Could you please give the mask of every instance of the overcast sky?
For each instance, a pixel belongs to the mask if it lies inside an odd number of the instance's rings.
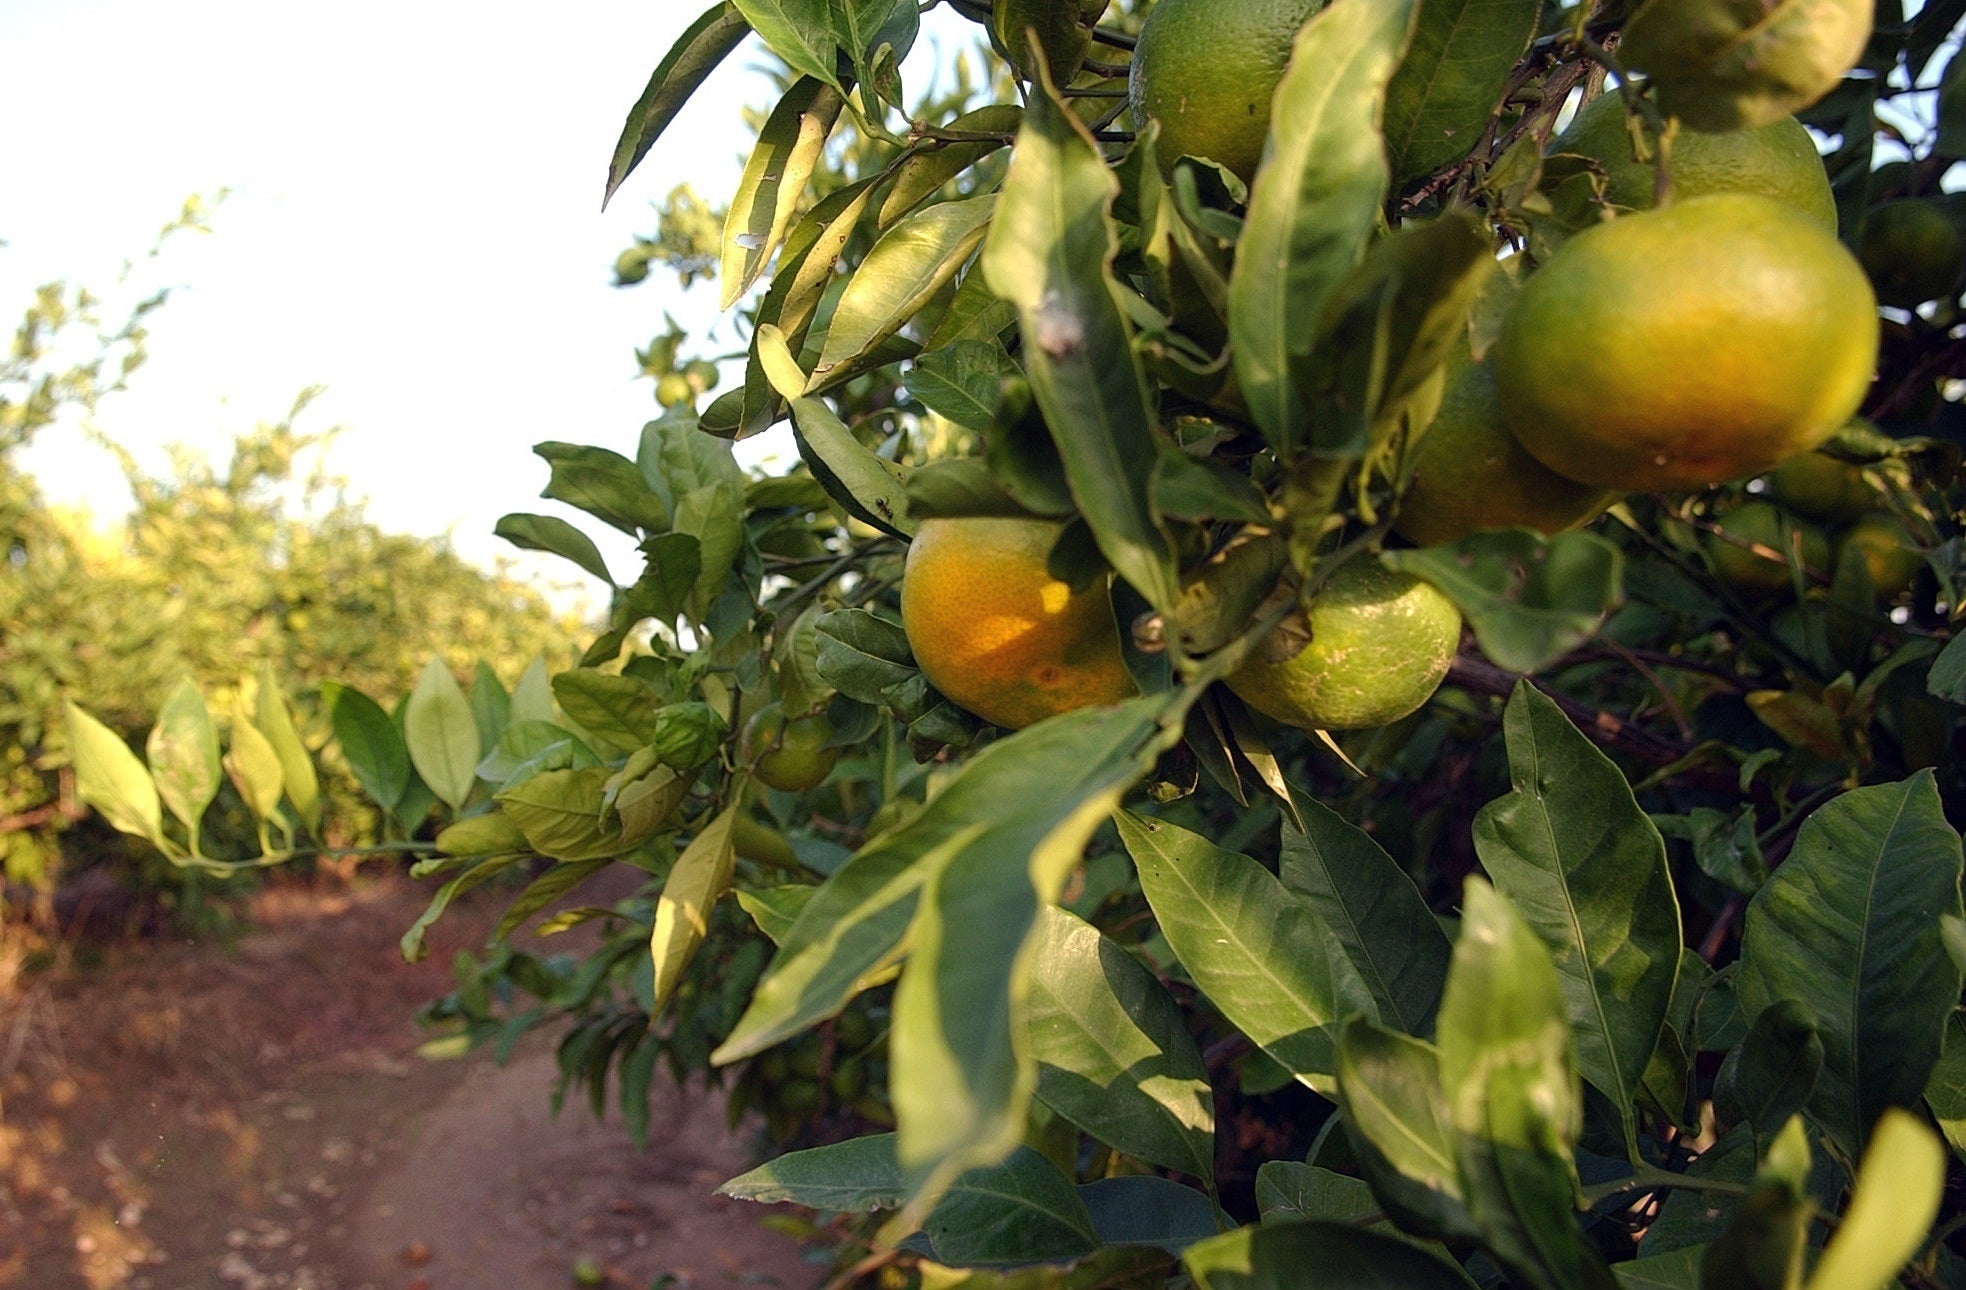
[[[552,7],[491,0],[349,0],[327,7],[230,0],[8,0],[0,6],[0,118],[9,122],[0,204],[0,298],[10,331],[34,283],[59,278],[99,287],[146,247],[187,195],[231,187],[208,237],[176,238],[156,273],[183,288],[154,320],[151,362],[101,416],[107,432],[159,469],[173,440],[223,455],[234,433],[282,415],[304,386],[327,386],[301,426],[346,426],[329,459],[387,528],[453,535],[460,551],[482,561],[512,550],[490,533],[503,512],[554,507],[535,498],[547,475],[529,445],[547,439],[600,443],[631,454],[640,426],[655,410],[650,382],[637,380],[632,349],[660,330],[665,308],[685,320],[711,318],[714,299],[683,299],[667,274],[626,292],[611,287],[610,264],[635,233],[654,231],[651,204],[684,179],[721,201],[741,166],[738,107],[764,94],[752,46],[738,52],[603,214],[599,208],[607,160],[626,113],[664,52],[702,6],[665,0],[576,0]],[[112,461],[67,433],[50,431],[27,459],[48,494],[116,518],[129,502]],[[631,552],[609,547],[618,577],[637,573]],[[557,577],[579,579],[567,564],[534,557]]]

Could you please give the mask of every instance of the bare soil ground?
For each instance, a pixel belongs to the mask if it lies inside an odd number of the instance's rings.
[[[497,911],[492,905],[455,911],[436,927],[426,961],[404,965],[395,946],[426,894],[394,878],[347,886],[269,888],[248,915],[258,930],[231,947],[150,941],[115,947],[95,966],[61,968],[0,989],[0,1289],[55,1290],[566,1290],[581,1262],[601,1269],[606,1287],[816,1286],[821,1275],[792,1239],[760,1224],[769,1211],[711,1197],[715,1185],[752,1163],[746,1139],[725,1129],[724,1109],[714,1094],[666,1088],[656,1098],[649,1152],[639,1153],[618,1123],[594,1123],[583,1103],[553,1118],[548,1102],[554,1064],[545,1042],[526,1047],[503,1069],[480,1057],[433,1065],[416,1056],[415,1006],[446,989],[452,953],[481,942]]]

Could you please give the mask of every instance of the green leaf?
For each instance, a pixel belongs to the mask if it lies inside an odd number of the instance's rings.
[[[1961,631],[1952,638],[1934,661],[1928,675],[1927,687],[1929,694],[1952,703],[1966,705],[1966,631]]]
[[[237,693],[231,717],[230,746],[223,760],[226,769],[246,806],[257,821],[268,821],[277,814],[284,784],[284,772],[275,746],[252,722],[243,702],[243,695]]]
[[[1411,1034],[1424,1034],[1430,1026],[1445,982],[1452,947],[1409,875],[1363,831],[1293,785],[1289,796],[1303,831],[1286,816],[1283,827],[1280,877],[1285,887],[1309,901],[1324,925],[1339,996],[1377,1021]]]
[[[1810,1011],[1794,999],[1783,999],[1760,1011],[1748,1029],[1734,1074],[1734,1097],[1746,1122],[1753,1126],[1759,1139],[1764,1143],[1804,1109],[1819,1079],[1825,1057],[1822,1041]]]
[[[675,511],[676,532],[696,538],[698,570],[687,604],[688,613],[701,622],[720,595],[743,549],[742,490],[720,483],[699,487],[680,495]],[[664,570],[656,585],[666,594],[670,570]],[[656,598],[651,601],[651,609],[667,608]]]
[[[479,753],[481,758],[492,751],[500,735],[511,720],[511,697],[489,664],[481,657],[476,664],[468,695],[479,737]]]
[[[528,851],[529,847],[523,834],[507,816],[499,811],[465,818],[444,828],[435,839],[436,849],[443,855],[473,857]]]
[[[456,898],[512,868],[528,858],[525,852],[488,857],[474,862],[439,888],[424,911],[406,931],[400,941],[400,952],[406,962],[414,963],[422,960],[427,953],[425,937],[428,930]]]
[[[838,1011],[870,972],[895,961],[915,914],[926,878],[966,847],[985,847],[1017,856],[1018,875],[1043,842],[1078,813],[1133,766],[1118,751],[1151,735],[1154,705],[1138,702],[1110,709],[1079,711],[992,744],[962,766],[924,809],[905,824],[877,835],[832,875],[807,904],[731,1035],[712,1057],[720,1065],[754,1055]]]
[[[1025,1013],[1033,965],[1028,943],[1043,905],[1055,899],[1093,833],[1179,736],[1184,697],[1178,693],[1065,713],[1019,732],[979,753],[910,822],[877,838],[861,855],[880,847],[909,846],[926,871],[909,937],[910,961],[896,991],[893,1007],[891,1099],[898,1123],[900,1157],[920,1206],[961,1169],[1000,1160],[1020,1140],[1037,1075]],[[802,930],[820,901],[817,896],[799,925]]]
[[[1474,820],[1474,845],[1489,876],[1532,926],[1553,955],[1583,1077],[1607,1097],[1623,1121],[1628,1147],[1636,1151],[1634,1101],[1667,1015],[1682,951],[1680,916],[1663,842],[1616,766],[1571,724],[1554,702],[1526,682],[1519,682],[1504,717],[1512,792],[1484,807]]]
[[[1441,1078],[1449,1114],[1458,1133],[1458,1166],[1470,1213],[1486,1247],[1516,1277],[1539,1290],[1568,1290],[1614,1284],[1575,1222],[1577,1181],[1572,1157],[1582,1121],[1582,1099],[1572,1058],[1564,984],[1545,944],[1511,902],[1476,876],[1466,882],[1461,928],[1438,1023]]]
[[[401,802],[410,784],[411,767],[408,752],[402,737],[387,712],[360,691],[338,682],[323,682],[323,693],[342,755],[361,786],[385,811],[393,811]]]
[[[555,715],[551,694],[548,669],[544,657],[535,657],[526,667],[512,691],[507,716],[507,725],[528,721],[552,722]]]
[[[763,125],[727,212],[722,239],[720,310],[729,310],[757,280],[784,239],[811,176],[823,156],[825,143],[846,101],[829,67],[822,73],[791,58],[760,21],[760,11],[779,7],[759,1],[734,0],[769,44],[798,69],[807,73],[788,90]]]
[[[820,676],[848,697],[870,704],[884,703],[889,690],[919,677],[903,628],[860,608],[830,611],[817,621],[819,648],[816,664]]]
[[[817,890],[813,885],[793,884],[758,890],[739,890],[734,894],[740,906],[753,920],[761,932],[775,944],[783,944],[799,913]]]
[[[503,942],[514,933],[525,920],[572,891],[610,866],[612,862],[606,858],[586,861],[558,864],[534,879],[503,913],[491,936],[493,943]]]
[[[1395,178],[1404,180],[1424,175],[1467,155],[1501,101],[1510,75],[1536,31],[1540,0],[1421,0],[1410,44],[1387,89],[1384,126],[1387,153]]]
[[[1078,1187],[1078,1193],[1090,1216],[1101,1245],[1149,1245],[1176,1254],[1196,1242],[1216,1235],[1225,1226],[1214,1203],[1201,1191],[1155,1174],[1103,1178]]]
[[[1771,1133],[1772,1146],[1749,1191],[1732,1214],[1718,1239],[1705,1247],[1700,1269],[1700,1285],[1748,1290],[1800,1290],[1802,1262],[1814,1209],[1806,1190],[1811,1161],[1807,1137],[1801,1118],[1790,1118],[1779,1134]]]
[[[602,804],[612,772],[602,766],[545,770],[527,777],[495,794],[496,801],[537,852],[560,860],[571,861],[610,857],[624,849],[618,832],[602,827]]]
[[[1259,1167],[1256,1179],[1256,1199],[1265,1223],[1285,1219],[1320,1219],[1339,1222],[1355,1222],[1379,1214],[1380,1206],[1366,1181],[1297,1161],[1269,1160]]]
[[[1169,539],[1152,504],[1151,483],[1158,455],[1153,406],[1112,267],[1119,243],[1111,212],[1118,185],[1086,127],[1062,105],[1047,81],[1032,93],[980,263],[991,292],[1015,306],[1024,342],[1022,354],[1033,392],[1051,430],[1074,497],[1109,563],[1156,608],[1172,606],[1178,589]]]
[[[1954,1011],[1948,1018],[1941,1059],[1935,1068],[1924,1092],[1925,1102],[1956,1157],[1966,1162],[1966,1016]]]
[[[993,46],[1027,82],[1040,79],[1030,42],[1035,39],[1049,80],[1056,85],[1069,85],[1090,50],[1092,18],[1082,18],[1081,10],[1097,9],[1074,0],[992,0],[988,33]]]
[[[1304,1222],[1244,1227],[1187,1248],[1182,1262],[1200,1290],[1302,1290],[1306,1287],[1332,1286],[1353,1290],[1470,1290],[1476,1284],[1459,1268],[1407,1242],[1336,1222]]]
[[[645,540],[640,547],[645,559],[644,573],[621,595],[611,624],[616,631],[628,631],[645,619],[654,619],[671,626],[687,610],[703,570],[704,545],[696,536],[686,533],[668,533]]]
[[[454,810],[460,809],[475,783],[475,767],[479,759],[477,730],[467,697],[441,658],[432,656],[408,700],[405,718],[405,735],[411,762],[420,776],[436,795]]]
[[[1341,1019],[1324,946],[1324,928],[1309,902],[1292,894],[1268,870],[1247,856],[1219,848],[1201,836],[1163,821],[1124,812],[1116,816],[1122,842],[1135,861],[1144,891],[1166,939],[1192,978],[1225,1018],[1310,1087],[1329,1092],[1337,1072],[1334,1024]]]
[[[651,488],[673,512],[679,500],[689,493],[716,485],[733,493],[741,509],[745,478],[729,444],[701,432],[694,417],[672,409],[655,420],[645,423],[637,448],[637,465]]]
[[[807,388],[822,385],[836,368],[853,370],[882,343],[901,329],[949,283],[981,243],[997,201],[995,194],[936,204],[887,230],[868,252],[847,283],[832,316],[821,353]]]
[[[1001,399],[1002,380],[1012,367],[999,341],[991,340],[965,340],[923,355],[912,364],[904,380],[910,395],[934,412],[966,428],[981,431],[993,424]]]
[[[1700,1276],[1703,1257],[1708,1247],[1704,1245],[1697,1245],[1613,1265],[1612,1270],[1622,1290],[1701,1290]]]
[[[651,940],[651,955],[654,969],[652,1015],[659,1013],[674,991],[707,933],[711,910],[727,888],[735,860],[733,830],[741,803],[733,803],[698,833],[672,867],[657,902]]]
[[[145,745],[149,771],[163,804],[189,830],[194,854],[198,849],[199,823],[222,783],[221,756],[216,728],[195,683],[188,677],[179,680],[162,708]]]
[[[1854,1182],[1850,1203],[1840,1218],[1835,1233],[1807,1282],[1808,1290],[1880,1290],[1894,1283],[1899,1270],[1925,1244],[1945,1187],[1945,1150],[1935,1135],[1910,1113],[1895,1107],[1886,1110],[1876,1124]]]
[[[566,716],[583,730],[627,753],[655,740],[662,705],[660,692],[647,682],[633,676],[605,674],[587,668],[556,674],[552,679],[552,693]]]
[[[795,70],[845,93],[837,78],[838,43],[831,14],[832,0],[731,0],[737,10],[771,50]]]
[[[71,701],[64,701],[70,757],[75,772],[78,795],[119,831],[147,839],[161,847],[163,838],[161,806],[156,786],[144,764],[115,733]]]
[[[513,512],[500,518],[494,528],[494,534],[523,549],[540,551],[560,556],[611,586],[613,582],[599,549],[587,535],[566,521],[557,517]]]
[[[603,208],[673,120],[692,94],[751,31],[738,6],[727,1],[714,5],[689,26],[658,65],[642,95],[630,111],[610,161]]]
[[[1027,1011],[1031,1048],[1038,1064],[1037,1098],[1101,1142],[1147,1162],[1182,1171],[1205,1181],[1213,1178],[1214,1116],[1208,1074],[1178,1006],[1145,966],[1095,928],[1055,906],[1042,911],[1028,950],[1033,962]]]
[[[1437,1049],[1420,1039],[1389,1031],[1358,1017],[1344,1028],[1339,1049],[1338,1084],[1346,1134],[1378,1201],[1405,1229],[1426,1235],[1468,1237],[1473,1231],[1464,1203],[1454,1127],[1449,1121]]]
[[[1887,1107],[1912,1105],[1923,1094],[1940,1055],[1945,1026],[1959,996],[1962,974],[1945,951],[1940,919],[1961,914],[1962,841],[1946,820],[1932,772],[1923,771],[1902,782],[1854,789],[1820,808],[1803,825],[1790,856],[1750,902],[1744,924],[1739,981],[1741,997],[1751,1016],[1785,998],[1800,1003],[1814,1016],[1824,1049],[1824,1067],[1808,1106],[1810,1118],[1851,1157],[1859,1154],[1871,1125]]]
[[[956,1265],[1064,1261],[1091,1252],[1100,1242],[1091,1217],[1073,1184],[1047,1158],[1028,1147],[1018,1147],[1000,1164],[971,1169],[959,1175],[923,1224],[938,1261]],[[900,1140],[905,1148],[905,1129]]]
[[[896,164],[876,218],[877,227],[884,231],[990,154],[1003,149],[1022,123],[1023,109],[1015,104],[989,104],[964,114],[949,123],[948,131],[978,134],[1002,134],[1007,138],[943,144],[909,153]]]
[[[812,1149],[790,1152],[720,1185],[716,1194],[760,1203],[792,1203],[831,1213],[867,1212],[898,1207],[906,1197],[895,1151],[894,1133],[866,1136]]]
[[[1525,529],[1476,532],[1452,546],[1385,552],[1383,563],[1426,579],[1454,601],[1469,623],[1484,653],[1499,666],[1518,672],[1534,672],[1546,667],[1590,638],[1608,614],[1623,602],[1623,555],[1618,549],[1596,534],[1573,532],[1547,537]]]
[[[256,698],[255,724],[273,747],[281,765],[285,792],[297,815],[310,831],[319,832],[322,811],[319,781],[314,764],[280,692],[271,663],[264,663],[260,669]]]
[[[605,448],[547,441],[534,446],[533,452],[547,462],[552,472],[542,496],[571,505],[634,537],[644,530],[659,532],[670,528],[670,516],[662,498],[652,491],[633,461]]]
[[[1236,374],[1253,418],[1275,450],[1289,460],[1303,446],[1309,428],[1307,413],[1295,389],[1294,370],[1307,355],[1331,291],[1362,254],[1376,227],[1390,178],[1379,124],[1386,88],[1401,58],[1416,11],[1415,0],[1336,0],[1303,25],[1273,104],[1268,151],[1253,188],[1230,282],[1228,319]]]

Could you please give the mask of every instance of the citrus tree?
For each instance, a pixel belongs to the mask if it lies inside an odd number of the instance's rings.
[[[499,875],[527,875],[494,947],[430,1013],[467,1045],[570,1014],[562,1073],[637,1115],[656,1064],[724,1071],[796,1149],[724,1185],[727,1195],[854,1215],[841,1273],[899,1284],[1842,1287],[1966,1285],[1946,1183],[1966,1142],[1961,834],[1959,450],[1961,211],[1942,184],[1966,143],[1954,4],[1691,0],[1572,7],[1533,0],[946,0],[727,0],[703,14],[657,67],[612,156],[611,196],[719,65],[754,36],[785,69],[717,238],[715,273],[748,338],[741,379],[719,395],[672,331],[644,356],[665,409],[627,453],[549,443],[550,494],[636,539],[647,560],[579,667],[552,677],[550,712],[488,730],[433,682],[410,744],[452,729],[456,818],[423,868],[446,878],[430,911]],[[981,38],[990,72],[911,100],[903,60],[928,23]],[[702,203],[689,196],[616,270],[628,282],[660,260],[701,274]],[[515,513],[500,531],[607,578],[591,537],[560,518]],[[505,936],[551,906],[543,931],[600,921],[603,948],[583,960],[542,958]],[[614,864],[647,871],[644,894],[607,907],[560,902]],[[731,445],[787,422],[799,464],[749,474]]]

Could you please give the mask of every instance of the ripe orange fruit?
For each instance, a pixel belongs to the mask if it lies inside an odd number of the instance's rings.
[[[1882,304],[1907,308],[1956,293],[1966,264],[1966,246],[1959,229],[1937,204],[1917,198],[1889,202],[1869,212],[1864,220],[1858,254]]]
[[[1015,729],[1082,706],[1117,702],[1138,692],[1120,654],[1118,630],[1104,584],[1077,593],[1047,572],[1046,559],[1064,526],[1054,522],[1017,518],[930,519],[921,524],[907,555],[901,598],[903,625],[917,663],[932,685],[962,707],[999,726]]]
[[[1129,72],[1129,98],[1135,123],[1143,128],[1150,117],[1162,125],[1157,154],[1165,171],[1182,155],[1207,157],[1248,181],[1255,175],[1268,129],[1272,98],[1288,64],[1297,32],[1325,0],[1159,0],[1141,27]]]
[[[1799,555],[1804,568],[1827,573],[1831,553],[1828,540],[1819,528],[1789,520],[1779,508],[1768,502],[1750,501],[1722,518],[1715,524],[1720,533],[1706,536],[1706,547],[1717,576],[1729,585],[1749,591],[1782,591],[1792,589],[1790,562],[1797,554],[1796,537],[1800,540]]]
[[[1671,156],[1672,194],[1675,200],[1729,192],[1756,194],[1784,201],[1810,214],[1832,235],[1838,229],[1836,204],[1823,161],[1808,130],[1791,115],[1756,129],[1711,133],[1682,128],[1674,138]],[[1556,150],[1586,156],[1600,162],[1607,171],[1606,202],[1635,211],[1654,207],[1656,164],[1637,162],[1633,157],[1622,90],[1613,90],[1590,100],[1556,142]]]
[[[744,754],[752,761],[755,778],[773,788],[796,793],[814,787],[825,779],[840,757],[841,749],[827,746],[834,735],[833,725],[823,713],[788,720],[780,705],[772,704],[760,709],[746,724],[743,739]]]
[[[1413,483],[1402,498],[1394,530],[1418,546],[1449,544],[1483,528],[1528,527],[1549,535],[1572,528],[1600,514],[1617,494],[1575,482],[1548,469],[1525,451],[1503,424],[1501,403],[1490,364],[1473,362],[1464,351],[1450,363],[1443,402],[1415,451]]]
[[[1250,707],[1281,722],[1307,729],[1340,730],[1380,727],[1412,713],[1425,703],[1443,681],[1458,645],[1462,618],[1452,602],[1433,586],[1409,574],[1391,571],[1374,562],[1355,561],[1340,568],[1293,624],[1298,635],[1308,631],[1309,643],[1289,658],[1269,659],[1262,647],[1224,682]]]
[[[1507,425],[1529,453],[1557,473],[1598,487],[1628,491],[1680,491],[1754,475],[1821,444],[1855,413],[1870,383],[1880,334],[1874,296],[1856,259],[1808,215],[1770,197],[1724,194],[1691,199],[1598,225],[1568,240],[1525,284],[1505,321],[1492,357]]]

